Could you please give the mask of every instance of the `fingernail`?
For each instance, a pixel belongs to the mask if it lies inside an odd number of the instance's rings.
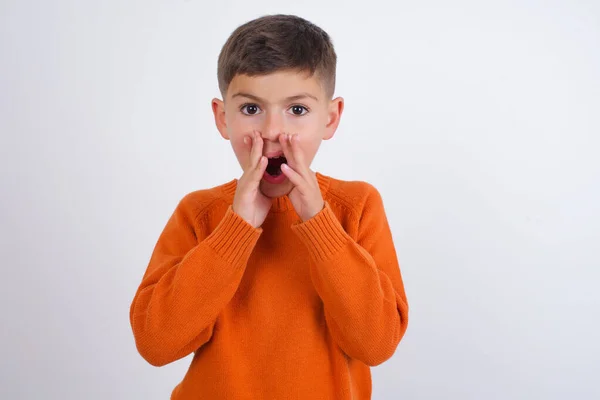
[[[248,137],[244,137],[243,142],[245,143],[243,144],[248,144]]]

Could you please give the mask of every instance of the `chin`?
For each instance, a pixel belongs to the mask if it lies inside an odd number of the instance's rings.
[[[280,184],[271,184],[262,180],[259,186],[260,190],[266,197],[270,198],[274,198],[283,196],[288,194],[291,190],[290,184],[289,179]]]

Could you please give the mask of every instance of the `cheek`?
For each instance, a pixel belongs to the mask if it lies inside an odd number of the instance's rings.
[[[247,165],[249,157],[249,149],[243,141],[244,135],[238,133],[230,134],[230,143],[237,159],[241,166]]]
[[[300,145],[306,151],[314,151],[314,143],[319,141],[323,134],[321,125],[316,115],[309,115],[305,117],[295,117],[289,118],[286,122],[286,130],[292,133],[298,133],[304,143]]]
[[[229,119],[227,127],[232,148],[238,156],[243,153],[246,146],[243,141],[245,135],[247,135],[252,132],[255,128],[251,122],[247,119],[245,120],[241,118],[234,118],[230,120]]]
[[[303,153],[309,162],[311,163],[320,145],[323,132],[322,131],[322,127],[317,116],[315,114],[302,118],[294,118],[290,120],[289,127],[289,131],[298,133],[300,137],[300,145]]]
[[[236,136],[238,135],[230,137],[230,141],[231,145],[236,155],[241,155],[243,152],[244,147],[243,138],[242,136]]]
[[[233,111],[227,115],[227,129],[230,136],[238,135],[249,132],[256,129],[260,126],[260,117],[256,116],[252,117],[245,116],[239,112]]]
[[[243,141],[243,135],[238,135],[231,139],[231,144],[234,151],[238,159],[243,162],[249,158],[250,154],[250,146],[245,144]]]
[[[309,163],[310,164],[314,158],[316,153],[318,150],[321,141],[315,138],[309,138],[312,140],[308,140],[310,139],[306,137],[302,138],[305,139],[301,146],[304,156]]]
[[[242,132],[252,131],[252,124],[246,120],[239,118],[234,118],[229,120],[227,125],[230,136],[241,136]]]

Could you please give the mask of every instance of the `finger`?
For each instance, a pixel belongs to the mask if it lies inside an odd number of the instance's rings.
[[[259,134],[255,131],[253,131],[252,144],[250,159],[250,168],[255,168],[259,164],[260,158],[262,155],[263,143],[262,139]]]
[[[281,144],[282,145],[282,149],[283,151],[288,164],[293,168],[297,167],[292,150],[290,146],[289,138],[289,134],[285,133],[284,133],[279,136],[280,145]]]
[[[267,157],[261,155],[255,168],[253,169],[252,174],[252,181],[256,183],[260,182],[265,172],[266,168],[268,164],[268,161]]]
[[[242,167],[244,171],[244,172],[250,169],[252,165],[252,158],[253,150],[254,146],[253,133],[247,133],[249,134],[244,134],[243,141],[245,147],[244,148],[244,152],[248,151],[248,157],[246,161]]]
[[[301,148],[299,144],[300,136],[296,133],[290,136],[291,151],[293,155],[294,160],[296,164],[296,170],[306,178],[307,167],[305,164],[304,156]]]
[[[303,196],[306,192],[306,181],[298,172],[292,169],[288,164],[284,163],[280,166],[282,171],[299,191]]]
[[[257,135],[255,131],[245,134],[243,141],[245,146],[244,150],[248,152],[247,157],[242,167],[244,173],[250,173],[256,166],[260,155],[258,155],[259,149],[257,148],[258,140],[256,139]]]
[[[256,157],[255,161],[257,165],[258,165],[261,160],[261,157],[263,157],[263,153],[264,141],[259,132],[255,131],[256,139]]]
[[[288,162],[289,166],[293,169],[305,179],[309,179],[309,173],[308,168],[304,165],[304,161],[303,154],[298,142],[299,140],[299,135],[297,133],[286,135],[284,140],[285,144],[285,148],[287,152],[286,157],[290,162]]]

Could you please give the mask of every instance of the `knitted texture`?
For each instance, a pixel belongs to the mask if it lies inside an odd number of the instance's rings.
[[[154,366],[162,366],[194,353],[187,373],[170,395],[173,400],[202,399],[371,399],[371,366],[379,365],[393,355],[407,328],[408,306],[395,248],[380,194],[371,184],[358,181],[344,181],[316,173],[326,207],[308,221],[301,221],[287,196],[272,199],[272,208],[261,228],[254,228],[232,210],[237,179],[213,188],[191,192],[182,198],[159,236],[142,279],[130,307],[130,321],[138,351],[145,360]]]

